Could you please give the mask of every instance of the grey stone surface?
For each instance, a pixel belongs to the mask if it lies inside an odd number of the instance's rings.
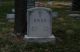
[[[70,14],[68,15],[74,17],[79,16],[80,18],[80,14]]]
[[[15,14],[7,14],[6,17],[9,22],[14,22],[15,21],[14,17],[15,19]]]
[[[41,43],[45,43],[50,42],[51,43],[55,43],[56,39],[55,39],[54,35],[46,37],[30,37],[26,35],[25,35],[24,39],[25,37],[24,41],[29,42],[34,42]]]
[[[28,8],[27,15],[27,36],[23,38],[26,39],[28,41],[29,39],[29,42],[39,42],[37,41],[43,42],[47,42],[51,41],[55,39],[55,38],[54,34],[52,37],[52,13],[51,9],[43,7],[37,7],[29,9]]]
[[[80,19],[80,11],[70,11],[68,15],[68,16],[73,18],[76,19]]]

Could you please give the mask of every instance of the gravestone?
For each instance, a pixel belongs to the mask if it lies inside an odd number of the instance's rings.
[[[9,22],[14,22],[15,20],[15,9],[11,9],[11,12],[6,14],[6,18],[8,21]]]
[[[43,7],[34,7],[36,8],[31,8],[27,10],[27,35],[25,35],[24,40],[26,40],[28,42],[54,42],[55,41],[55,37],[56,36],[52,35],[52,16],[53,18],[51,9]]]
[[[9,23],[10,22],[14,22],[15,20],[15,14],[7,14],[6,17]]]
[[[67,16],[74,18],[72,19],[80,20],[80,12],[76,11],[70,11],[69,15]]]

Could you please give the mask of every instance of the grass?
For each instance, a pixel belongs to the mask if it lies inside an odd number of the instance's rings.
[[[80,20],[76,20],[68,16],[67,17],[68,13],[66,12],[66,8],[65,10],[63,9],[52,9],[58,12],[60,13],[58,14],[60,14],[58,18],[53,18],[53,26],[52,27],[54,35],[57,37],[57,41],[55,45],[54,45],[50,43],[45,43],[47,44],[43,43],[45,44],[30,43],[24,43],[24,41],[20,41],[16,39],[16,37],[11,36],[11,34],[9,33],[13,32],[13,28],[14,24],[12,23],[7,22],[6,18],[5,18],[7,13],[11,11],[9,10],[12,9],[14,7],[12,3],[12,6],[11,3],[6,3],[5,5],[4,3],[2,7],[1,5],[0,12],[0,52],[79,52],[80,50],[80,31],[79,33],[80,29]]]

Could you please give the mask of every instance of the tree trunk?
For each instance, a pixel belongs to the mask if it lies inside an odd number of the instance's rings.
[[[26,24],[27,21],[26,14],[27,10],[26,12],[27,7],[25,1],[27,0],[15,0],[15,33],[20,33],[22,36],[25,35],[26,31],[27,33],[27,22]]]
[[[80,0],[73,0],[72,3],[72,11],[80,11]]]

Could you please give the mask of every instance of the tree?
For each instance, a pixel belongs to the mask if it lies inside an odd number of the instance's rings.
[[[72,3],[72,11],[80,11],[80,0],[73,0]]]
[[[27,0],[15,0],[15,31],[13,32],[18,33],[23,36],[25,33],[26,31],[27,33],[27,24],[26,21],[27,23],[26,13],[26,9],[27,9],[25,1]]]

